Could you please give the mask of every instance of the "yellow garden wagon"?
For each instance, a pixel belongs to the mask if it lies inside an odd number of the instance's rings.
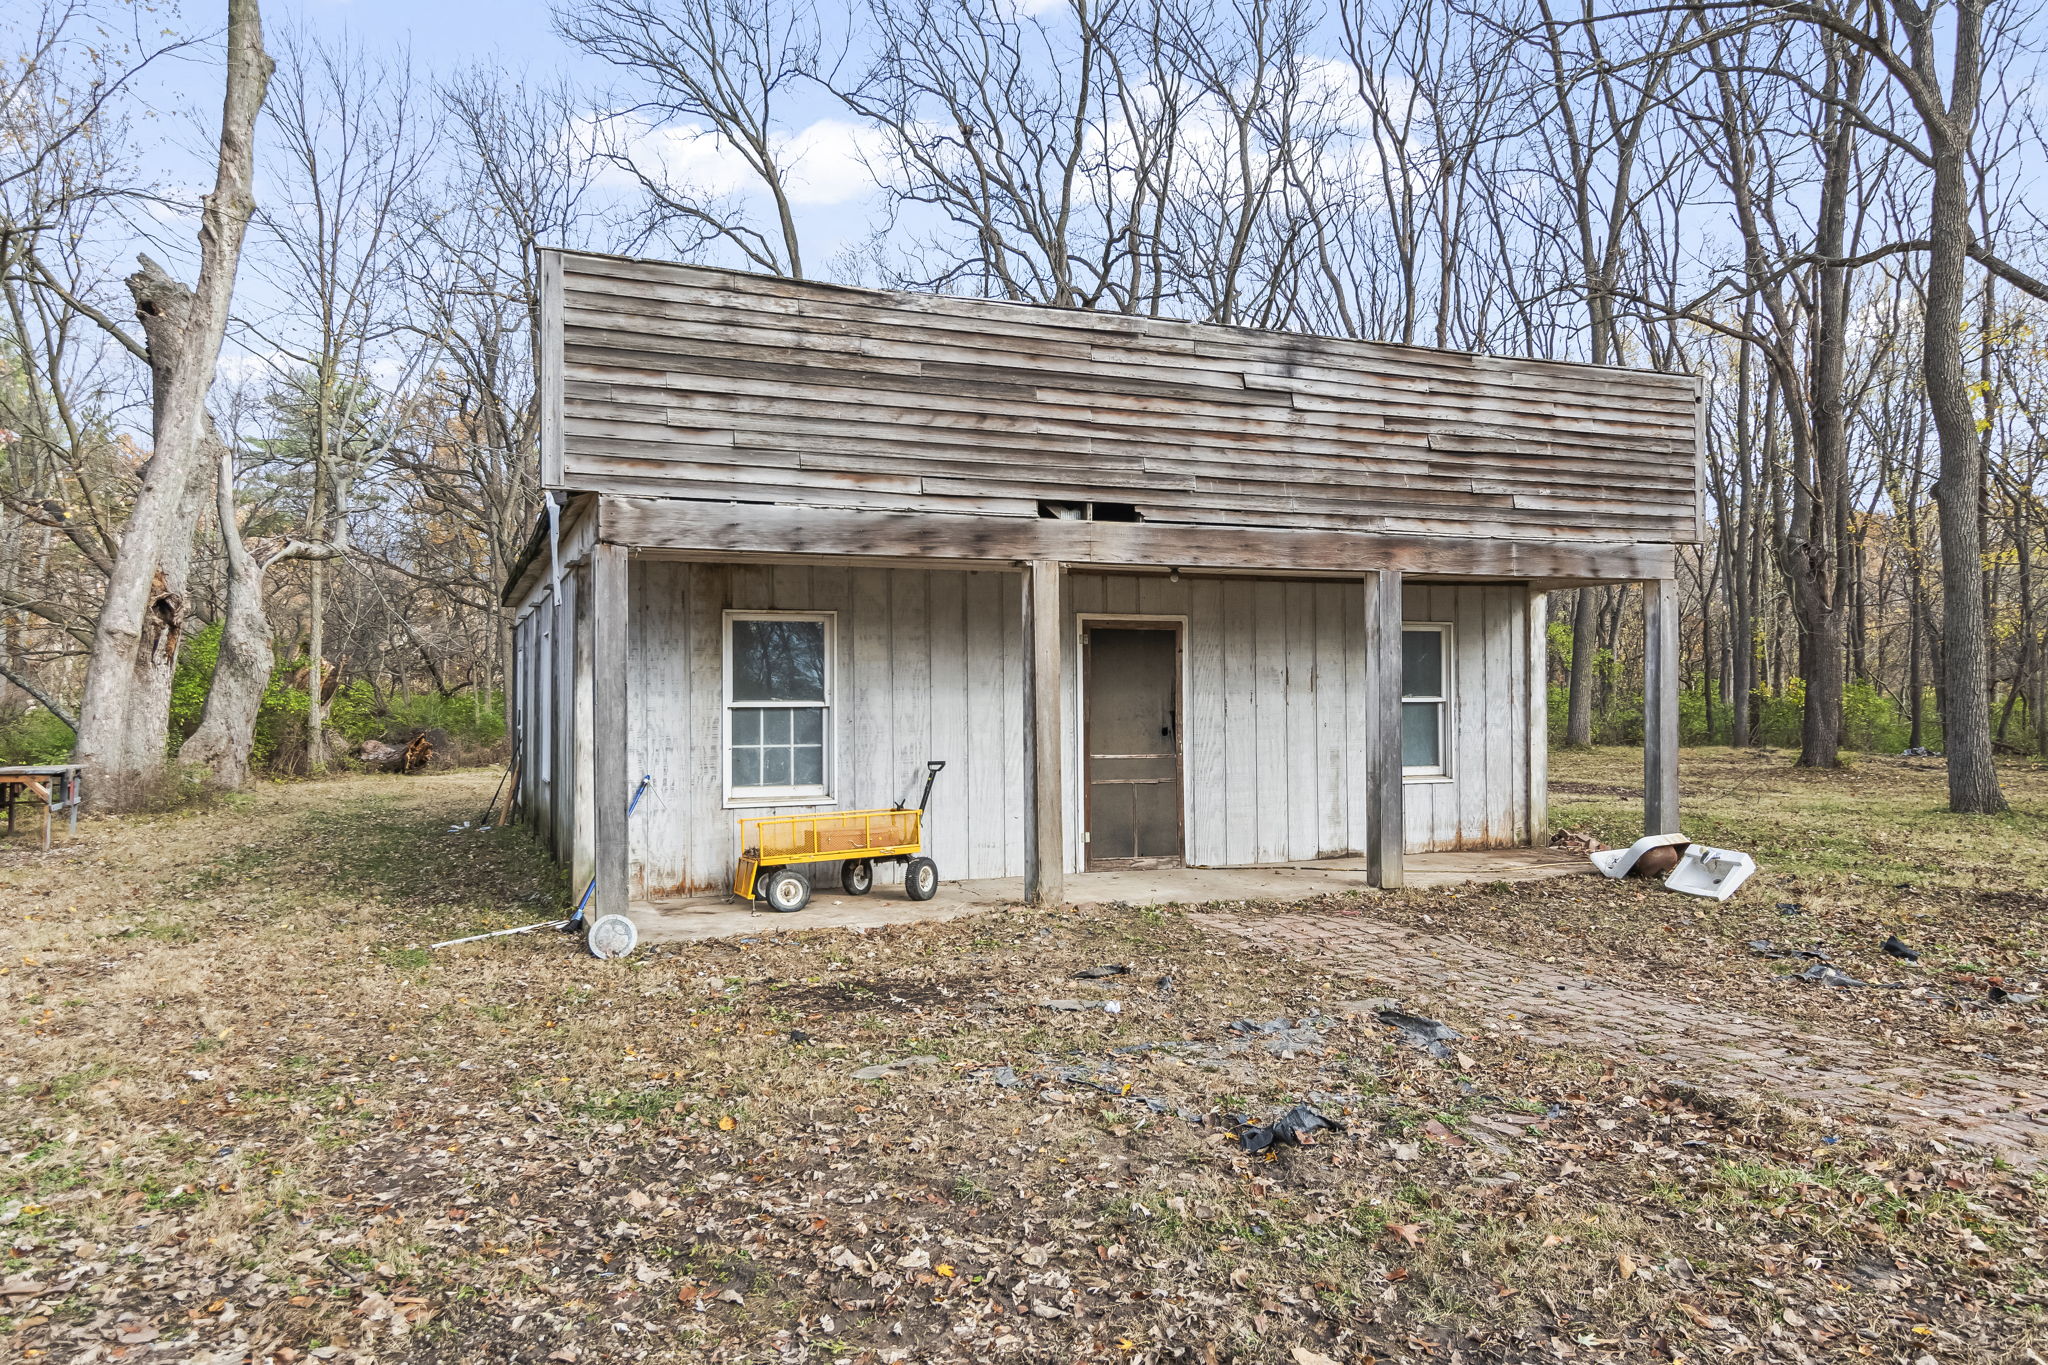
[[[922,854],[922,822],[935,779],[945,761],[929,759],[923,792],[916,807],[806,815],[744,817],[739,820],[741,854],[733,878],[732,893],[746,900],[758,899],[777,912],[796,912],[808,905],[814,890],[804,864],[840,862],[842,888],[851,895],[865,895],[872,889],[877,862],[905,864],[904,891],[911,900],[926,901],[936,893],[939,879],[935,862]]]

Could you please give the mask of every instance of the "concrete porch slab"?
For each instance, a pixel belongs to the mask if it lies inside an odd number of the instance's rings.
[[[723,894],[636,902],[629,909],[643,943],[679,942],[770,932],[946,921],[1022,900],[1021,878],[942,882],[936,897],[922,904],[905,898],[899,885],[881,886],[867,897],[847,896],[834,885],[820,885],[810,905],[797,914],[781,915]],[[1197,904],[1232,901],[1296,901],[1323,895],[1368,891],[1364,859],[1349,858],[1238,868],[1190,868],[1069,874],[1064,903],[1075,906]],[[1588,872],[1587,859],[1547,849],[1512,848],[1407,855],[1408,884],[1415,889],[1433,889],[1465,883],[1516,882]]]

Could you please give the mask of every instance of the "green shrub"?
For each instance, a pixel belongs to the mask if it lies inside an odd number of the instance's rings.
[[[504,742],[506,733],[501,694],[484,695],[473,693],[443,696],[438,693],[425,693],[388,699],[387,706],[391,724],[404,729],[439,729],[466,745],[493,746]]]
[[[1852,682],[1845,691],[1842,748],[1855,752],[1897,753],[1907,745],[1911,727],[1897,704],[1867,681]],[[1773,747],[1798,748],[1801,741],[1805,695],[1804,681],[1793,677],[1779,694],[1760,692],[1756,695],[1756,720],[1751,733],[1756,743]],[[1712,732],[1708,729],[1706,695],[1698,678],[1679,694],[1680,743],[1689,746],[1728,743],[1732,728],[1732,710],[1728,699],[1715,698]],[[1614,693],[1606,714],[1594,713],[1596,745],[1640,745],[1643,735],[1643,711],[1640,691]],[[1548,720],[1551,743],[1562,744],[1567,720],[1568,688],[1555,684],[1548,689]],[[1940,739],[1930,695],[1925,706],[1925,744],[1938,749]],[[2014,737],[2025,743],[2024,732],[2015,725]]]
[[[445,760],[467,763],[491,760],[506,738],[502,694],[443,696],[433,693],[380,697],[368,679],[355,679],[337,688],[328,701],[324,724],[348,750],[371,738],[403,743],[421,730],[440,731],[449,742],[436,741]],[[307,699],[302,682],[309,660],[298,654],[276,660],[261,701],[252,742],[252,765],[282,772],[304,772],[307,746]],[[198,726],[210,688],[220,642],[220,625],[214,623],[186,638],[173,679],[170,742],[173,751]]]
[[[36,765],[64,762],[70,757],[76,739],[70,727],[46,710],[39,708],[0,722],[0,765]]]
[[[172,683],[169,738],[169,747],[173,752],[199,725],[218,656],[222,627],[216,622],[184,637],[181,643]]]
[[[1783,690],[1776,694],[1760,691],[1752,733],[1755,742],[1763,746],[1797,748],[1801,741],[1805,696],[1804,679],[1795,678],[1788,679]]]
[[[1844,698],[1843,747],[1858,751],[1882,753],[1897,753],[1907,746],[1910,730],[1909,724],[1892,700],[1867,681],[1856,681],[1847,686]]]

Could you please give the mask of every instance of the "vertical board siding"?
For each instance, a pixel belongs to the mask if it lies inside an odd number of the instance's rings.
[[[948,879],[1016,875],[1022,863],[1022,824],[1011,816],[1021,799],[1022,714],[1010,702],[1022,685],[1021,636],[1007,617],[1016,613],[1015,577],[1001,573],[791,566],[741,567],[642,560],[633,565],[629,648],[632,764],[655,779],[632,826],[636,894],[645,897],[723,888],[737,853],[737,819],[742,815],[885,807],[919,791],[927,758],[948,762],[934,792],[926,847]],[[723,791],[724,614],[728,609],[836,612],[831,755],[834,806],[789,805],[726,810]],[[834,867],[820,867],[821,895],[833,895]],[[878,881],[901,875],[883,868]]]
[[[553,708],[552,757],[553,794],[550,845],[558,859],[569,861],[573,855],[576,794],[575,772],[576,756],[574,746],[576,612],[578,597],[576,577],[573,572],[561,575],[561,606],[554,616]]]
[[[1358,855],[1364,846],[1367,809],[1363,762],[1363,590],[1359,584],[1329,581],[1190,578],[1072,573],[1070,610],[1074,614],[1186,617],[1184,758],[1186,860],[1193,865],[1226,866]],[[1405,615],[1414,621],[1447,621],[1453,625],[1450,772],[1446,779],[1406,783],[1408,851],[1514,844],[1526,827],[1527,759],[1517,700],[1524,692],[1526,590],[1518,585],[1420,585],[1406,588]],[[1080,812],[1079,740],[1065,764],[1069,809]],[[1086,866],[1079,828],[1068,837],[1069,871]],[[1066,694],[1072,707],[1080,698],[1078,657],[1069,657]],[[1078,621],[1066,638],[1078,642]]]
[[[821,809],[805,805],[728,811],[723,805],[724,612],[730,609],[836,612],[832,761],[837,809],[887,806],[911,792],[928,757],[948,762],[935,790],[927,846],[949,880],[1023,873],[1023,646],[1020,578],[1010,573],[871,568],[727,566],[644,560],[632,564],[629,648],[632,779],[654,778],[632,825],[636,895],[653,896],[722,888],[737,852],[737,816]],[[1184,618],[1184,767],[1186,858],[1191,865],[1223,866],[1359,855],[1365,844],[1368,787],[1363,769],[1363,590],[1343,581],[1222,579],[1071,573],[1066,594],[1062,784],[1068,801],[1067,869],[1083,869],[1079,618],[1104,615]],[[1525,732],[1528,591],[1519,585],[1407,585],[1407,619],[1452,624],[1449,776],[1405,784],[1408,851],[1514,844],[1527,836],[1531,750]],[[542,611],[520,627],[541,651],[551,644]],[[534,721],[549,726],[545,693],[533,700]],[[821,894],[831,895],[832,867],[821,867]]]
[[[1525,839],[1529,748],[1523,730],[1523,708],[1516,704],[1526,690],[1526,591],[1518,586],[1410,584],[1404,588],[1404,617],[1413,622],[1447,622],[1452,626],[1451,657],[1453,668],[1448,777],[1410,780],[1405,785],[1405,849],[1410,852],[1510,845]]]

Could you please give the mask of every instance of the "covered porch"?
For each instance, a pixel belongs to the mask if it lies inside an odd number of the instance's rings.
[[[931,683],[960,674],[988,703],[957,718],[969,749],[991,752],[947,780],[1001,817],[995,857],[940,856],[947,889],[937,906],[1284,898],[1365,887],[1398,888],[1432,872],[1487,881],[1544,838],[1544,592],[1593,580],[1646,583],[1651,673],[1645,821],[1656,832],[1675,826],[1675,592],[1664,547],[1536,545],[1331,531],[1239,531],[1224,537],[1196,528],[1041,519],[962,525],[963,518],[607,498],[586,502],[576,528],[575,664],[560,691],[578,699],[561,758],[580,791],[571,862],[579,884],[594,872],[600,914],[648,907],[649,924],[734,912],[743,932],[752,911],[723,897],[733,857],[732,805],[719,777],[724,751],[719,621],[757,607],[831,618],[842,626],[833,657],[857,665],[871,654],[898,680],[891,689],[847,695],[847,762],[889,771],[888,717],[908,733],[897,767],[959,752],[923,714]],[[1243,682],[1254,695],[1285,696],[1298,677],[1329,678],[1321,654],[1340,655],[1350,676],[1343,706],[1275,712],[1272,739],[1336,745],[1355,784],[1336,835],[1222,846],[1204,833],[1241,830],[1235,782],[1219,816],[1197,755],[1190,758],[1186,865],[1105,867],[1082,846],[1087,797],[1077,778],[1076,657],[1097,591],[1113,625],[1201,622],[1201,594],[1220,592],[1225,602],[1254,579],[1272,586],[1248,596],[1257,622],[1274,622],[1296,596],[1284,585],[1321,583],[1318,614],[1344,623],[1299,659],[1260,663]],[[1527,662],[1459,704],[1487,724],[1467,770],[1512,796],[1498,829],[1449,827],[1431,839],[1409,825],[1416,804],[1472,806],[1459,788],[1403,770],[1402,632],[1416,620],[1448,614],[1416,605],[1426,583],[1467,585],[1504,657]],[[897,609],[940,597],[920,582],[968,573],[986,580],[945,611],[965,606],[967,655],[941,663],[924,646],[964,636]],[[1186,697],[1204,735],[1232,745],[1245,737],[1235,713],[1203,717],[1201,688]],[[655,785],[631,827],[623,802],[590,800],[590,793],[628,791],[641,771]],[[1315,802],[1262,768],[1255,806]],[[853,919],[881,923],[892,887],[835,908]],[[686,862],[664,863],[649,842],[679,832]],[[807,922],[824,923],[836,897],[823,876]],[[1212,631],[1226,673],[1251,655]],[[884,607],[913,628],[868,630]],[[873,588],[824,585],[850,573],[874,575]],[[702,622],[665,626],[686,602]],[[1464,851],[1436,870],[1431,846]],[[970,653],[981,632],[993,643],[986,659]],[[684,700],[677,680],[714,701]]]
[[[682,942],[766,933],[946,921],[1027,900],[1023,877],[944,882],[934,899],[919,903],[902,896],[901,887],[881,887],[861,898],[823,888],[800,914],[782,915],[720,893],[633,901],[629,911],[642,943]],[[1067,874],[1063,902],[1074,907],[1120,904],[1135,906],[1190,905],[1235,901],[1289,902],[1371,891],[1369,866],[1364,858],[1339,858],[1247,867],[1093,871]],[[1406,885],[1429,891],[1459,885],[1521,882],[1585,873],[1585,858],[1538,847],[1413,853],[1406,856]]]

